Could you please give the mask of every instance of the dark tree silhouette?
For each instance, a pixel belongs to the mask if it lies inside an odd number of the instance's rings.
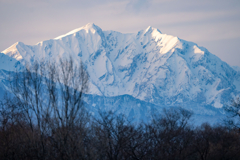
[[[235,98],[237,99],[233,99],[231,105],[229,105],[223,108],[225,109],[225,110],[228,114],[228,118],[224,120],[225,124],[229,127],[234,129],[238,129],[240,134],[240,98]]]
[[[79,66],[74,65],[72,57],[68,59],[53,63],[47,61],[35,62],[32,66],[28,65],[20,72],[13,72],[9,79],[10,84],[8,87],[11,94],[6,96],[0,103],[0,159],[27,159],[50,160],[56,159],[81,160],[151,160],[159,159],[180,160],[201,160],[224,159],[238,160],[240,156],[240,133],[238,129],[238,123],[229,123],[231,127],[226,126],[203,124],[199,127],[194,126],[190,123],[192,118],[193,113],[181,108],[172,108],[164,109],[162,113],[154,116],[152,121],[146,124],[142,123],[135,125],[122,115],[118,115],[114,113],[99,111],[99,117],[91,117],[88,113],[83,105],[84,94],[88,89],[88,75],[81,63]],[[232,122],[239,122],[239,98],[230,107],[226,109],[236,120]]]
[[[35,151],[39,154],[34,154],[34,158],[39,159],[45,159],[50,156],[58,157],[64,159],[74,159],[74,157],[82,153],[79,151],[84,151],[81,144],[85,139],[86,132],[85,128],[88,122],[88,119],[83,107],[83,93],[86,93],[88,89],[88,74],[84,69],[82,64],[75,66],[71,57],[65,60],[60,59],[58,64],[46,61],[36,62],[32,65],[27,65],[23,71],[14,73],[9,79],[11,85],[9,87],[12,94],[4,99],[2,102],[1,115],[2,119],[1,120],[4,127],[10,125],[10,127],[16,125],[21,128],[18,130],[23,133],[24,138],[21,138],[22,142],[28,144],[27,149],[25,154],[34,153]],[[54,146],[54,150],[48,148],[49,145]]]

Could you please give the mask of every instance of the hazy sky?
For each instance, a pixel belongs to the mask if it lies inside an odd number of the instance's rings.
[[[104,30],[113,30],[125,33],[136,33],[140,30],[145,29],[149,26],[157,28],[163,33],[173,35],[186,40],[196,42],[198,45],[206,47],[209,51],[231,65],[240,65],[240,0],[0,0],[0,51],[2,51],[18,41],[24,42],[26,44],[36,44],[37,42],[53,38],[85,25],[90,22],[94,23]]]

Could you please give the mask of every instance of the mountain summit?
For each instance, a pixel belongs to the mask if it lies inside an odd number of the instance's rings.
[[[54,60],[58,57],[73,57],[75,64],[79,64],[80,59],[87,69],[91,82],[89,94],[107,98],[111,98],[119,96],[131,96],[137,101],[141,101],[150,105],[163,106],[181,106],[195,111],[200,114],[210,114],[218,108],[222,108],[224,104],[240,93],[240,74],[230,66],[214,55],[209,52],[206,48],[198,46],[197,44],[183,40],[177,37],[161,33],[157,28],[150,27],[137,33],[125,34],[114,31],[104,31],[93,23],[91,23],[56,38],[40,42],[35,45],[26,45],[20,42],[1,52],[6,55],[4,60],[0,60],[0,69],[6,69],[8,64],[9,70],[13,70],[17,66],[43,59]],[[11,59],[15,59],[14,63],[7,63]]]

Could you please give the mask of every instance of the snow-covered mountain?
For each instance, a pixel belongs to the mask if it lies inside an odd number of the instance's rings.
[[[128,95],[134,99],[154,106],[181,106],[195,111],[199,114],[206,115],[214,115],[216,111],[234,97],[240,93],[240,73],[204,48],[199,46],[193,42],[189,42],[173,36],[161,33],[158,29],[151,27],[140,31],[136,34],[125,34],[114,31],[104,31],[94,24],[89,23],[87,25],[56,38],[40,42],[35,45],[26,45],[20,42],[14,44],[0,54],[0,68],[9,71],[13,71],[17,68],[21,68],[26,62],[31,63],[37,60],[43,59],[56,61],[58,57],[62,58],[71,56],[78,65],[81,59],[90,76],[91,85],[89,94],[104,97],[105,100],[112,97],[119,97]],[[96,104],[92,100],[90,105]],[[136,108],[139,107],[136,102]],[[129,115],[131,111],[126,112]]]

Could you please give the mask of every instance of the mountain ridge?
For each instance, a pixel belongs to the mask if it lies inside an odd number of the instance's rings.
[[[210,53],[206,48],[198,46],[196,43],[186,41],[176,37],[162,33],[157,29],[150,26],[146,29],[142,30],[137,33],[130,33],[124,34],[114,31],[104,31],[93,23],[89,24],[69,32],[56,38],[40,42],[35,45],[26,45],[21,42],[16,43],[2,52],[4,54],[20,62],[22,65],[43,59],[48,60],[56,60],[57,57],[66,58],[70,56],[74,59],[74,63],[78,65],[81,60],[88,71],[90,78],[90,90],[89,94],[95,94],[100,96],[111,97],[125,95],[130,95],[139,100],[156,105],[173,105],[184,106],[187,104],[195,104],[205,106],[211,106],[215,108],[222,108],[225,103],[240,94],[240,74],[225,62],[216,56]],[[11,64],[14,70],[16,64]]]

